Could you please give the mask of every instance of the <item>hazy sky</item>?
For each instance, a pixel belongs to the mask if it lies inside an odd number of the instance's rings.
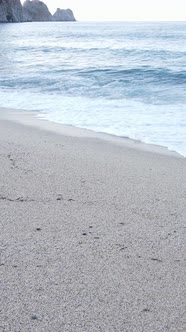
[[[177,20],[186,21],[186,0],[43,0],[47,5],[52,13],[54,12],[57,7],[66,9],[67,7],[72,9],[77,20],[83,21],[82,20],[86,21],[93,20],[93,21],[100,20],[165,20]]]

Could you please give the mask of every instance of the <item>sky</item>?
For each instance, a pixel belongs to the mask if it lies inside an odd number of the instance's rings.
[[[41,0],[46,3],[48,7],[52,14],[55,12],[56,8],[61,8],[65,9],[69,8],[73,10],[75,16],[78,21],[145,21],[160,21],[164,20],[169,21],[186,21],[186,0]]]

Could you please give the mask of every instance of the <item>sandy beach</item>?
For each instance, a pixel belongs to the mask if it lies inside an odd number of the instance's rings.
[[[64,126],[38,119],[31,113],[7,110],[0,108],[0,331],[5,332],[157,332],[186,332],[186,243],[185,239],[186,227],[186,159],[165,149],[83,130]]]

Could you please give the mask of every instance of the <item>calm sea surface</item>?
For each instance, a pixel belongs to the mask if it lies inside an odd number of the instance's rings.
[[[0,106],[40,111],[41,116],[49,120],[121,136],[128,137],[148,143],[153,143],[165,146],[186,156],[186,22],[175,23],[126,23],[122,22],[114,23],[66,23],[49,22],[45,23],[0,24]]]

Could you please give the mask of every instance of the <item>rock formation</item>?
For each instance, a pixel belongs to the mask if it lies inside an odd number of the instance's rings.
[[[6,22],[4,23],[11,22],[21,22],[23,21],[23,17],[22,6],[20,0],[0,0],[0,22]]]
[[[71,9],[65,9],[67,10],[58,8],[57,9],[54,15],[53,16],[53,20],[56,21],[76,21],[73,13]]]
[[[23,7],[21,4],[20,0],[0,0],[0,22],[18,22],[47,21],[76,21],[73,13],[71,9],[66,9],[66,10],[58,8],[53,16],[51,14],[48,9],[47,5],[43,2],[39,0],[27,0],[23,3]]]
[[[39,0],[26,0],[23,4],[23,17],[24,21],[52,21],[53,19],[52,15],[50,13],[46,4]]]

